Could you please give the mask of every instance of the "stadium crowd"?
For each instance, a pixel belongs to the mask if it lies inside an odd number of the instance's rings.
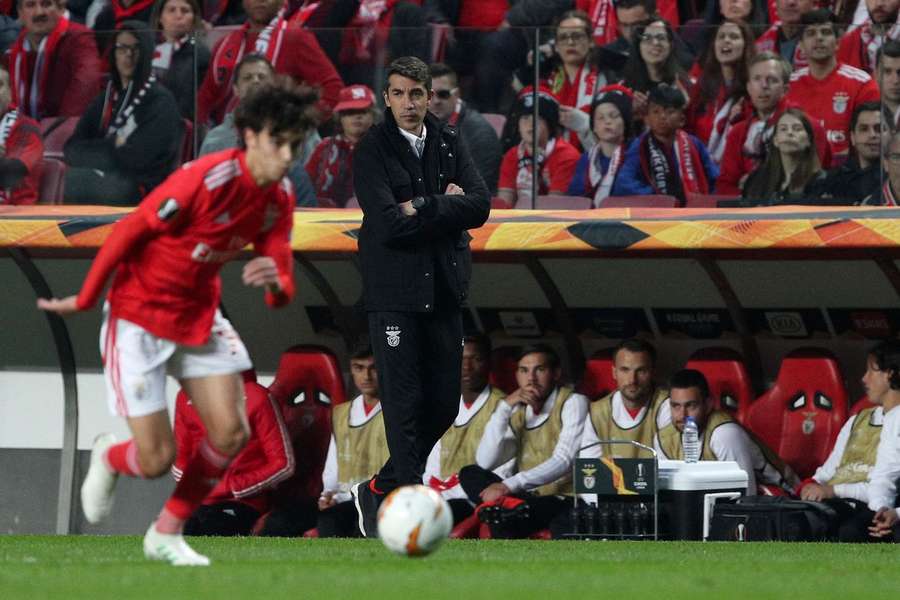
[[[302,154],[290,172],[300,206],[342,207],[355,202],[351,175],[353,147],[381,116],[382,68],[394,58],[410,54],[432,63],[432,113],[460,129],[498,208],[541,205],[531,194],[565,196],[553,206],[598,207],[614,196],[619,203],[642,202],[634,196],[664,196],[671,206],[712,206],[722,200],[749,205],[781,203],[894,205],[899,155],[891,150],[900,112],[900,27],[897,0],[860,0],[851,3],[805,0],[675,2],[669,0],[240,0],[21,0],[6,4],[0,41],[7,84],[0,84],[3,203],[29,204],[34,202],[132,205],[179,165],[197,155],[236,144],[231,115],[237,99],[277,76],[317,91],[317,130],[308,132]],[[63,193],[42,193],[42,179],[63,178]]]

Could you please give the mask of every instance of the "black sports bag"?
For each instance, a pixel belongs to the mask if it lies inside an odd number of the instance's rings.
[[[708,540],[727,541],[826,541],[835,539],[834,530],[837,515],[834,509],[822,503],[798,500],[785,497],[760,496],[740,497],[734,501],[717,503],[713,508]]]

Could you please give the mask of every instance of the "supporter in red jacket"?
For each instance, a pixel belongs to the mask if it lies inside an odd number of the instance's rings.
[[[55,116],[80,116],[100,90],[103,71],[92,31],[64,17],[65,8],[63,0],[18,0],[18,15],[23,24],[21,33],[9,51],[8,61],[13,101],[24,115],[37,119]]]
[[[900,26],[897,22],[899,4],[898,0],[865,0],[868,16],[865,22],[848,33],[841,38],[836,59],[841,63],[862,69],[871,74],[876,66],[876,56],[886,38],[894,40],[900,38]]]
[[[790,104],[785,99],[791,74],[790,64],[784,59],[768,51],[757,54],[750,62],[747,89],[753,111],[750,117],[735,124],[727,136],[716,190],[718,194],[740,196],[747,176],[765,159],[767,147],[773,136],[775,121]],[[831,154],[822,128],[813,122],[817,153],[823,168],[829,168],[831,164]]]
[[[33,204],[38,200],[39,180],[38,166],[43,153],[43,146],[38,123],[19,112],[11,102],[11,94],[8,71],[0,65],[0,205],[9,204]]]
[[[268,390],[255,382],[255,373],[248,371],[243,374],[246,397],[246,411],[251,433],[246,445],[230,464],[216,486],[186,523],[184,530],[185,535],[224,536],[249,535],[258,518],[270,509],[269,490],[294,472],[294,459],[290,441],[278,407],[269,395]],[[196,410],[185,392],[181,389],[176,398],[174,429],[177,449],[176,460],[171,469],[175,479],[179,481],[191,458],[206,435],[206,430]]]
[[[809,66],[795,71],[792,76],[787,98],[801,106],[811,118],[818,121],[825,130],[832,155],[844,160],[850,148],[849,132],[851,116],[857,106],[868,101],[877,101],[880,96],[877,84],[868,73],[854,67],[840,63],[836,57],[838,29],[832,13],[825,9],[807,12],[802,17],[801,45],[808,58]]]
[[[343,84],[340,77],[312,34],[304,29],[288,26],[284,11],[283,0],[242,0],[249,19],[240,29],[231,33],[215,45],[211,63],[198,94],[198,121],[203,124],[208,123],[219,124],[233,104],[232,81],[234,68],[245,53],[256,53],[264,55],[275,68],[276,73],[289,75],[297,81],[319,88],[320,95],[319,108],[324,119],[329,118]]]

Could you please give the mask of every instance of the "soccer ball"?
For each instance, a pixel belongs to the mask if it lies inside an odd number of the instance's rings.
[[[452,513],[449,505],[438,492],[424,485],[411,485],[398,488],[388,495],[382,503],[378,512],[378,530],[379,536],[386,547],[396,554],[410,556],[424,556],[434,551],[450,533],[453,525]]]

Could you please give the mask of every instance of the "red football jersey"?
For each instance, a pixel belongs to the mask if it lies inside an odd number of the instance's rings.
[[[96,301],[111,270],[118,266],[108,297],[113,316],[134,322],[157,336],[188,345],[202,345],[208,340],[215,311],[219,303],[221,285],[219,274],[222,265],[252,242],[257,253],[275,258],[283,291],[279,294],[266,293],[266,300],[271,306],[286,303],[294,293],[290,239],[293,223],[294,193],[287,178],[263,188],[259,187],[249,173],[243,150],[231,149],[209,155],[183,166],[146,197],[134,212],[118,223],[94,262],[78,297],[78,308],[86,309]]]
[[[879,101],[880,94],[877,84],[866,71],[839,62],[837,67],[822,80],[817,80],[810,75],[808,66],[797,70],[792,74],[787,99],[803,108],[804,112],[812,118],[818,120],[825,130],[832,154],[836,156],[846,155],[850,145],[849,136],[852,113],[858,105],[868,101]]]

